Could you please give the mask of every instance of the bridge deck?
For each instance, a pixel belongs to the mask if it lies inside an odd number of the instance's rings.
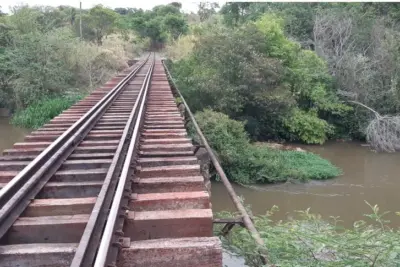
[[[121,267],[136,266],[222,266],[222,254],[220,240],[212,235],[213,219],[209,195],[205,186],[199,163],[194,154],[194,148],[184,126],[183,119],[176,105],[161,61],[156,60],[141,130],[140,143],[132,167],[131,192],[126,199],[126,216],[119,230],[123,242],[116,265]],[[1,241],[0,252],[0,266],[56,266],[70,266],[73,257],[117,148],[118,144],[139,90],[145,78],[146,68],[143,68],[136,76],[91,130],[75,150],[54,174],[21,216],[14,223],[11,229]],[[123,75],[116,77],[64,112],[39,129],[26,136],[25,141],[15,144],[13,148],[4,151],[4,156],[0,157],[0,182],[2,187],[94,105],[130,71],[126,71]]]

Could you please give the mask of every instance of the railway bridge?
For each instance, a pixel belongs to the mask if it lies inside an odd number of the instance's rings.
[[[198,147],[194,146],[186,131],[184,113],[194,118],[183,99],[184,109],[179,109],[174,97],[180,91],[171,90],[171,79],[162,61],[152,54],[140,60],[42,127],[30,133],[23,141],[4,151],[0,159],[0,267],[27,266],[33,267],[56,266],[96,266],[141,267],[157,266],[174,267],[187,266],[222,267],[222,250],[219,238],[212,235],[214,223],[207,179],[202,174],[202,168],[196,153]],[[194,120],[195,125],[214,164],[239,210],[243,216],[240,223],[248,228],[258,243],[262,242],[243,207],[236,197],[226,177]],[[226,228],[232,228],[232,221]]]

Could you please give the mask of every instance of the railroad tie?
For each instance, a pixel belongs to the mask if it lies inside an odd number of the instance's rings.
[[[121,250],[117,264],[118,267],[143,266],[157,266],[170,267],[191,266],[218,267],[222,266],[222,253],[220,241],[217,237],[213,237],[213,218],[210,200],[203,178],[200,172],[200,165],[194,154],[194,148],[187,134],[183,120],[175,102],[161,61],[156,61],[151,85],[148,97],[147,106],[140,143],[139,154],[132,187],[132,193],[129,203],[129,211],[124,226],[125,237],[129,237],[131,241],[130,246]]]

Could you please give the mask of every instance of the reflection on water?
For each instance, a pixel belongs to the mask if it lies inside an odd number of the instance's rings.
[[[374,153],[360,143],[352,142],[350,143],[330,143],[323,146],[303,146],[308,150],[318,154],[334,163],[343,170],[344,174],[337,178],[326,181],[314,181],[303,184],[288,184],[253,186],[247,188],[235,186],[236,193],[243,196],[246,204],[250,204],[254,213],[263,214],[274,205],[278,206],[280,210],[275,216],[276,219],[284,219],[295,214],[294,210],[303,210],[310,208],[312,212],[320,214],[327,219],[331,216],[338,216],[345,222],[341,223],[349,228],[355,220],[368,219],[362,214],[371,213],[371,209],[367,206],[366,201],[373,205],[377,204],[381,211],[391,211],[386,218],[390,220],[392,226],[400,226],[400,216],[395,215],[395,212],[400,211],[399,199],[400,185],[400,153],[391,154],[387,153]],[[233,210],[233,206],[222,184],[214,183],[212,189],[212,201],[214,211],[227,210]]]
[[[14,126],[9,123],[9,118],[1,117],[0,118],[0,153],[5,149],[12,148],[12,147],[14,143],[23,141],[24,137],[29,133],[29,130],[20,128]]]

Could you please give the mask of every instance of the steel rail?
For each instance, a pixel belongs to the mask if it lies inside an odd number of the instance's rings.
[[[115,207],[114,205],[110,208],[116,188],[118,182],[118,191],[120,183],[118,177],[121,171],[121,165],[124,164],[123,175],[128,161],[131,161],[130,153],[132,141],[128,140],[133,140],[132,133],[137,129],[131,127],[137,117],[138,106],[141,98],[147,93],[147,87],[151,76],[154,59],[151,65],[140,90],[137,98],[131,112],[113,159],[106,176],[87,224],[73,259],[70,266],[72,267],[91,266],[95,258],[96,253],[105,224],[109,225],[111,215],[113,219],[119,212],[119,206]],[[129,144],[128,152],[126,151]],[[110,215],[107,214],[110,210]],[[137,125],[138,120],[136,120]]]
[[[185,109],[197,132],[216,170],[228,192],[230,197],[234,204],[236,208],[241,214],[243,218],[243,223],[253,238],[259,246],[259,251],[263,264],[268,264],[268,254],[265,248],[265,244],[259,233],[255,227],[252,221],[245,208],[238,197],[234,189],[231,184],[218,160],[213,151],[209,145],[207,141],[195,119],[195,118],[188,105],[181,93],[177,87],[163,59],[163,65],[167,73],[168,78],[176,92],[181,99],[185,107]]]
[[[139,139],[139,132],[143,117],[143,112],[147,97],[148,89],[150,85],[152,73],[154,68],[154,60],[149,72],[149,76],[146,82],[145,91],[141,100],[141,104],[137,115],[137,119],[135,124],[126,159],[125,160],[113,201],[110,212],[105,229],[103,233],[101,241],[94,266],[95,267],[102,267],[106,266],[109,253],[109,249],[111,245],[113,235],[114,235],[116,224],[120,210],[122,200],[127,182],[129,178],[132,159],[134,155],[134,151]]]
[[[39,192],[66,158],[72,153],[75,148],[91,129],[95,123],[111,104],[121,91],[124,86],[138,71],[147,61],[148,57],[135,68],[111,90],[97,103],[53,142],[31,162],[8,183],[5,187],[0,190],[0,237],[1,239],[15,221]]]

